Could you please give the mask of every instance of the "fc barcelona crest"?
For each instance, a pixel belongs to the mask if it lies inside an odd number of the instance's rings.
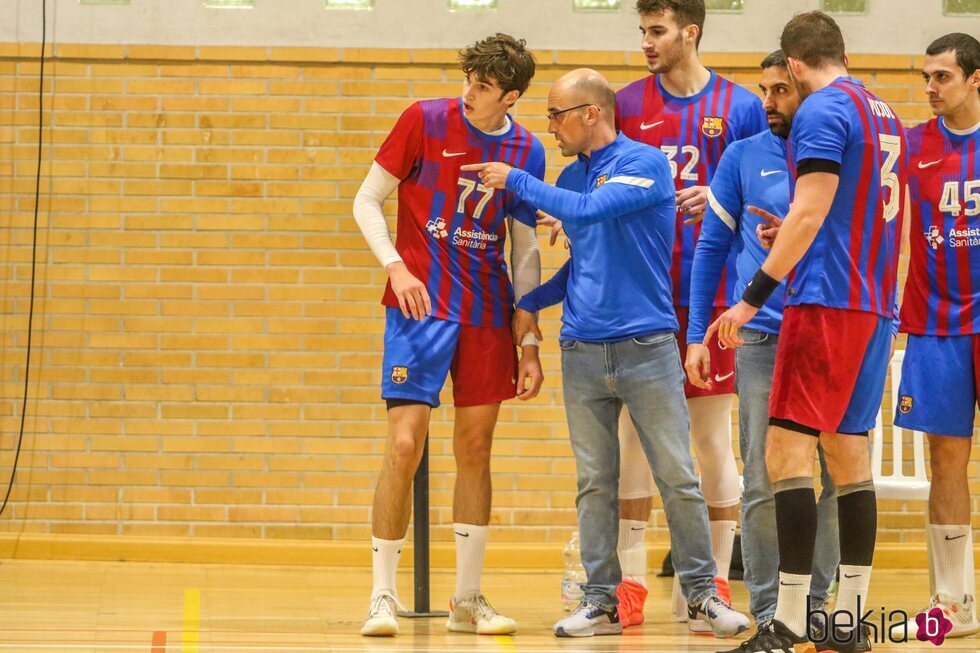
[[[608,176],[609,175],[603,174],[596,179],[596,188],[597,188],[603,185],[608,180]]]
[[[899,411],[903,414],[908,414],[911,412],[913,405],[913,400],[911,396],[907,395],[902,395],[900,398]]]
[[[700,129],[704,135],[710,138],[715,138],[721,136],[725,130],[725,122],[723,117],[717,117],[707,116],[703,118]]]
[[[401,366],[393,366],[391,375],[391,379],[393,383],[397,384],[401,384],[405,383],[408,379],[408,368]]]

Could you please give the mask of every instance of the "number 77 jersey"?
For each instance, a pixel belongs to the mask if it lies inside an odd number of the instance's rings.
[[[918,335],[949,336],[980,334],[980,127],[963,132],[950,130],[939,117],[909,130],[910,161],[909,182],[911,204],[910,265],[901,314],[901,331]]]
[[[476,172],[461,172],[462,165],[498,160],[526,170],[541,180],[545,168],[544,145],[526,129],[509,118],[501,133],[489,134],[474,128],[463,115],[461,98],[421,101],[406,109],[379,150],[375,161],[399,180],[396,248],[410,272],[426,286],[435,318],[481,327],[509,327],[514,300],[513,291],[504,257],[508,215],[534,228],[536,221],[535,209],[507,191],[496,191],[480,183]],[[400,306],[389,282],[381,303],[390,307]]]
[[[815,239],[789,278],[787,305],[810,304],[875,313],[890,319],[894,317],[897,271],[908,168],[908,150],[905,130],[892,109],[857,80],[849,77],[840,77],[828,86],[808,96],[801,105],[793,121],[788,150],[790,170],[796,177],[799,166],[818,172],[839,170],[839,184],[828,214]]]

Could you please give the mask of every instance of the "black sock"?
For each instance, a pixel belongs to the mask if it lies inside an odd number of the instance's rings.
[[[813,487],[780,490],[774,494],[779,555],[779,570],[786,573],[801,575],[810,575],[811,571],[817,526],[817,510],[815,493]]]
[[[877,523],[876,495],[873,490],[863,490],[838,497],[838,515],[840,538],[840,561],[842,565],[871,566],[875,547]]]

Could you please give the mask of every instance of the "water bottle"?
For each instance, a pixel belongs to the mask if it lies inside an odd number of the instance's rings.
[[[563,611],[568,612],[572,611],[584,597],[584,587],[587,577],[581,562],[579,539],[578,531],[574,531],[569,541],[564,548],[563,553],[565,568],[562,576],[561,589],[561,596]]]

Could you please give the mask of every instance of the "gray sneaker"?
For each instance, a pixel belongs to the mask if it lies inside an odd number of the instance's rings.
[[[748,617],[735,610],[716,595],[710,595],[699,604],[689,604],[688,613],[689,621],[701,620],[707,623],[716,638],[731,637],[748,629],[750,624]]]
[[[617,609],[607,610],[587,600],[583,600],[571,615],[555,623],[554,628],[555,637],[586,637],[600,635],[618,635],[622,633],[623,629]]]

